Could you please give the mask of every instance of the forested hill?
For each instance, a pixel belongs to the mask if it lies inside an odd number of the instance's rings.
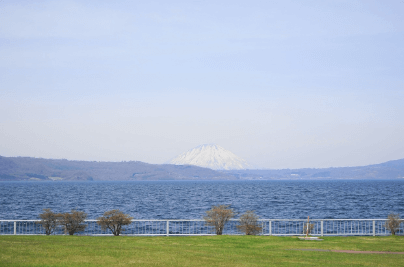
[[[0,157],[0,181],[35,180],[131,180],[219,180],[236,179],[233,175],[215,171],[207,168],[192,166],[187,166],[164,164],[165,165],[149,164],[137,161],[121,162],[100,162],[76,161],[23,157]]]
[[[318,169],[314,168],[292,169],[266,170],[250,170],[228,171],[225,172],[236,176],[238,179],[313,179],[311,180],[320,179],[404,179],[404,159],[403,159],[389,161],[384,163],[364,166],[352,167],[345,167],[323,168]]]

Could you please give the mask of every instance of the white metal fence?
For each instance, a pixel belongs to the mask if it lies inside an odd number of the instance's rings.
[[[204,220],[132,220],[132,224],[124,227],[125,229],[121,235],[127,235],[140,236],[144,235],[149,236],[174,236],[215,235],[214,227],[206,225]],[[313,219],[309,222],[315,225],[310,235],[317,236],[374,236],[391,235],[390,231],[385,228],[385,219]],[[262,219],[258,221],[262,229],[259,235],[287,236],[292,235],[303,235],[303,228],[307,220],[293,219]],[[38,220],[0,220],[0,235],[43,235],[45,232]],[[102,230],[95,220],[85,220],[87,226],[85,230],[76,234],[80,235],[111,235],[111,232]],[[223,233],[225,235],[238,235],[243,234],[235,227],[239,224],[239,220],[234,219],[226,223]],[[65,234],[62,227],[58,227],[53,234],[60,235]],[[403,225],[400,225],[400,229],[395,233],[399,235],[404,235],[404,230]]]

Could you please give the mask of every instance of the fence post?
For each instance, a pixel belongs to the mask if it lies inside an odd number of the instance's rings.
[[[272,221],[269,221],[269,235],[272,236]]]
[[[166,227],[166,236],[169,236],[169,220],[167,220]]]
[[[14,235],[18,234],[17,233],[17,223],[18,222],[14,221]]]
[[[323,225],[324,221],[321,221],[321,236],[323,236]]]
[[[373,235],[374,237],[376,233],[375,228],[375,220],[373,220]]]

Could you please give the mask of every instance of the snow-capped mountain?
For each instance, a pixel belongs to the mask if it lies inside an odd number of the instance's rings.
[[[194,165],[208,168],[216,170],[234,170],[247,169],[251,167],[245,160],[237,156],[231,152],[217,145],[212,144],[210,145],[201,145],[190,150],[178,156],[169,162],[170,164],[181,165]]]

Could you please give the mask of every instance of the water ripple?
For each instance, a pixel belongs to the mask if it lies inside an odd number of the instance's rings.
[[[305,219],[308,215],[312,218],[386,218],[390,212],[404,214],[404,181],[398,180],[383,181],[367,180],[352,180],[348,181],[146,181],[116,182],[0,182],[0,219],[37,219],[39,213],[45,208],[50,208],[56,212],[66,212],[72,209],[78,209],[87,212],[89,218],[94,219],[102,215],[105,210],[119,209],[138,219],[200,219],[212,205],[228,204],[240,214],[248,210],[254,210],[262,218],[284,218]]]

